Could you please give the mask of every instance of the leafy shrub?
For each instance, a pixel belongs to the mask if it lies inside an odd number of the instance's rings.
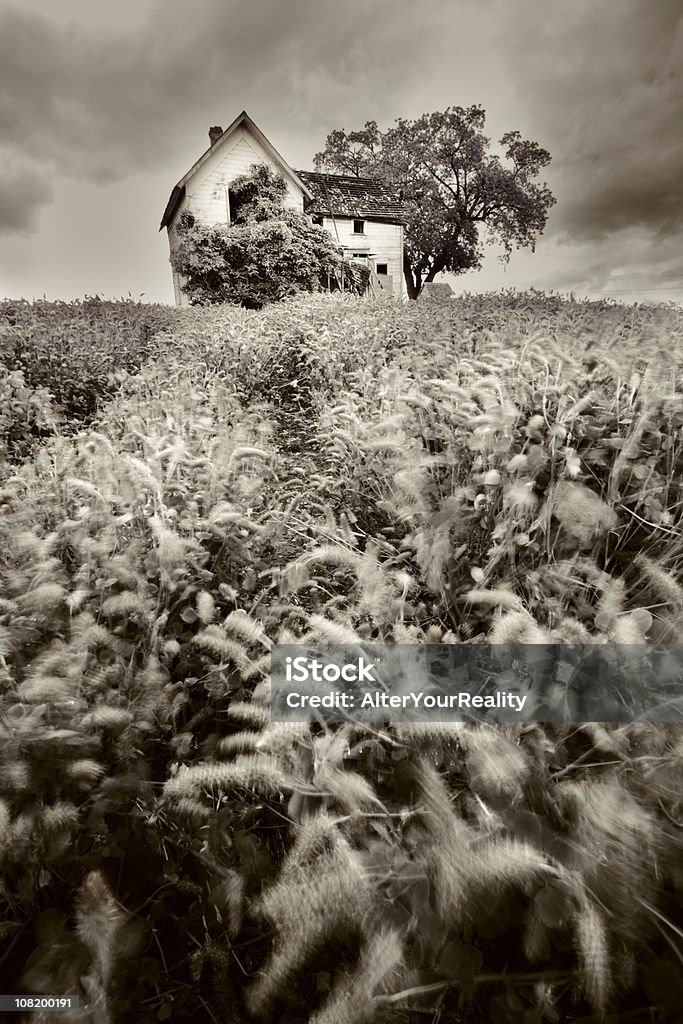
[[[49,391],[45,388],[32,388],[26,385],[23,371],[15,370],[0,376],[0,465],[3,460],[17,461],[28,455],[36,442],[54,432],[59,424],[59,413],[55,408]]]

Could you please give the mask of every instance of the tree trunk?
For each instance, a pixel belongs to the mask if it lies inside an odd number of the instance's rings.
[[[418,272],[414,274],[407,256],[404,253],[403,262],[403,270],[409,299],[416,300],[421,290],[422,281]]]
[[[444,270],[444,262],[437,262],[429,271],[425,279],[425,283],[429,283],[433,282],[435,277]]]

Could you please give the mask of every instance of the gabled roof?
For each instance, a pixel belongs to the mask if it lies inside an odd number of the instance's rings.
[[[298,170],[297,174],[315,196],[306,209],[307,213],[388,221],[395,223],[404,223],[404,212],[397,191],[380,179],[366,178],[304,171]]]
[[[215,142],[211,145],[207,149],[173,188],[162,217],[159,231],[169,225],[172,221],[186,193],[186,187],[189,181],[206,162],[224,143],[233,132],[245,124],[273,160],[294,183],[300,188],[306,199],[312,201],[314,197],[312,192],[297,173],[293,170],[261,131],[246,111],[242,111]]]

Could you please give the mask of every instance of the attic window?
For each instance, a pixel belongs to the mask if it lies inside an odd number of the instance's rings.
[[[365,221],[360,219],[354,219],[353,224],[353,234],[364,234],[365,225]]]

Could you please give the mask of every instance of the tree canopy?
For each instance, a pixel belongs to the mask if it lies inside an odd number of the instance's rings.
[[[284,206],[286,186],[283,178],[264,164],[254,164],[247,173],[233,180],[229,189],[231,216],[231,225],[208,225],[200,223],[188,210],[182,214],[179,223],[179,245],[171,257],[173,268],[184,277],[183,287],[192,304],[229,302],[256,309],[296,291],[315,291],[326,285],[330,275],[352,290],[362,290],[366,283],[360,270],[342,264],[341,256],[330,234],[322,227],[311,224],[306,216]]]
[[[550,154],[536,143],[523,139],[518,131],[507,132],[500,140],[504,157],[489,153],[490,139],[484,135],[485,111],[477,105],[468,108],[452,107],[413,120],[397,119],[395,126],[382,133],[375,121],[367,121],[363,129],[350,132],[335,130],[327,136],[325,149],[315,157],[316,169],[330,172],[383,178],[397,188],[405,209],[404,273],[409,296],[416,299],[425,284],[444,271],[456,274],[481,267],[483,248],[480,226],[486,229],[489,241],[503,244],[503,261],[509,260],[513,248],[533,247],[545,226],[548,212],[555,200],[547,186],[534,180],[551,159]]]

